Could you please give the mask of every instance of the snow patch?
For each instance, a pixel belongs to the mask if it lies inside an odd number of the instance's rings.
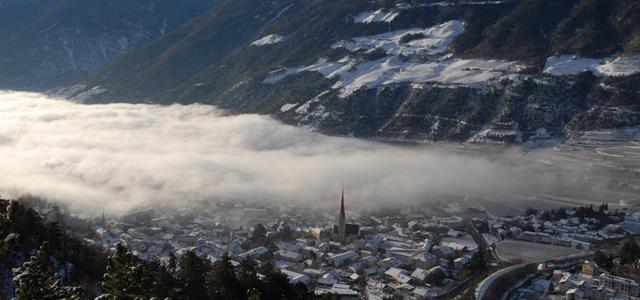
[[[640,54],[629,56],[622,56],[617,58],[597,67],[598,71],[608,76],[626,76],[634,74],[640,72]]]
[[[324,58],[310,66],[305,67],[281,69],[270,73],[262,82],[268,84],[274,83],[290,75],[305,71],[317,71],[327,78],[339,78],[332,88],[340,90],[339,97],[346,97],[363,87],[370,88],[405,82],[418,83],[433,82],[454,85],[461,85],[480,88],[488,81],[499,77],[517,67],[516,63],[499,60],[459,59],[454,60],[421,62],[405,62],[395,57],[389,57],[378,60],[356,63],[355,59],[339,62],[328,62]]]
[[[364,12],[359,14],[354,17],[354,23],[362,23],[367,24],[371,23],[384,22],[389,23],[393,21],[400,13],[396,11],[386,11],[381,9],[373,12]]]
[[[580,58],[574,55],[568,55],[554,56],[547,58],[544,70],[544,73],[556,76],[560,76],[575,75],[584,71],[592,71],[597,76],[628,76],[640,72],[640,54],[628,56],[622,56],[615,58],[604,59],[584,58]]]
[[[341,74],[341,81],[337,82],[334,88],[341,88],[340,97],[346,97],[363,87],[372,87],[405,82],[419,83],[424,82],[434,82],[448,84],[475,86],[502,75],[511,65],[511,63],[497,60],[488,61],[478,60],[455,60],[435,62],[416,63],[404,62],[397,58],[387,58],[376,61],[361,63],[352,71]]]
[[[492,128],[483,130],[469,139],[467,142],[469,143],[484,144],[504,144],[508,141],[519,143],[523,142],[522,141],[522,134],[519,130],[515,129],[499,129]]]
[[[554,56],[547,58],[545,65],[544,72],[551,75],[558,76],[575,75],[581,72],[591,70],[593,71],[600,64],[600,60],[596,59],[588,58],[579,58],[573,55],[562,55],[560,56]]]
[[[432,55],[442,53],[446,51],[454,38],[464,31],[464,22],[453,20],[425,29],[405,29],[377,35],[370,36],[356,37],[349,41],[341,41],[334,44],[331,48],[344,48],[352,52],[359,51],[371,51],[378,49],[383,50],[388,55],[406,55],[425,54]],[[415,35],[417,38],[405,44],[401,43],[401,38],[406,35]]]
[[[285,103],[287,104],[282,105],[280,109],[281,112],[286,112],[296,107],[298,105],[294,103]]]
[[[284,40],[286,38],[282,36],[275,34],[270,34],[255,41],[250,44],[253,46],[261,46],[273,44],[278,43]]]
[[[262,83],[273,84],[287,76],[303,72],[318,72],[328,79],[337,78],[332,88],[339,91],[339,97],[347,97],[362,88],[372,88],[401,83],[419,84],[424,83],[441,83],[447,85],[461,85],[476,88],[486,87],[486,82],[509,73],[518,72],[520,67],[517,63],[499,60],[463,59],[453,59],[451,55],[446,53],[448,47],[455,37],[464,31],[464,22],[453,20],[425,29],[415,29],[401,30],[372,36],[356,37],[348,41],[341,41],[331,46],[335,48],[344,48],[351,52],[362,51],[366,52],[383,50],[387,57],[369,61],[347,56],[335,62],[322,58],[310,66],[285,68],[274,71],[268,74]],[[297,109],[305,110],[305,104]],[[411,34],[411,38],[402,38]]]

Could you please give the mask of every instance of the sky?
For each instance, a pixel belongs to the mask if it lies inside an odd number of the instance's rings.
[[[147,207],[186,207],[202,201],[237,200],[265,201],[310,204],[327,203],[335,206],[344,185],[350,207],[397,203],[427,203],[442,194],[510,192],[522,188],[528,174],[524,170],[492,161],[479,155],[473,156],[457,154],[450,148],[430,146],[406,147],[370,142],[352,138],[330,137],[282,124],[267,116],[246,114],[230,116],[212,106],[195,104],[167,106],[132,104],[83,105],[34,93],[0,92],[0,161],[3,171],[0,181],[0,195],[11,197],[30,194],[61,202],[78,211],[91,214],[107,213],[120,214]]]

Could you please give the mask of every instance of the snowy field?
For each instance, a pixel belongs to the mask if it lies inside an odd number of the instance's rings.
[[[383,51],[386,56],[372,61],[360,60],[348,55],[335,62],[322,58],[310,66],[284,68],[272,71],[263,81],[264,84],[273,84],[288,76],[303,72],[318,72],[327,78],[339,78],[332,88],[340,91],[340,97],[347,97],[362,88],[370,88],[401,83],[421,83],[430,82],[451,85],[481,88],[489,81],[508,73],[518,72],[521,68],[519,64],[512,62],[500,60],[465,59],[452,59],[446,54],[449,46],[455,37],[464,31],[464,23],[454,20],[424,29],[406,29],[372,36],[356,37],[349,41],[340,41],[331,47],[345,49],[353,53],[362,52]],[[403,42],[403,36],[411,35],[413,39]]]
[[[338,79],[332,88],[339,91],[339,97],[346,97],[363,88],[373,88],[401,83],[435,83],[446,85],[480,88],[485,87],[489,81],[508,75],[516,74],[525,68],[521,63],[511,61],[476,59],[454,59],[448,50],[453,40],[465,30],[465,24],[457,19],[423,29],[418,28],[398,30],[376,35],[355,37],[351,39],[336,42],[331,47],[335,49],[344,49],[351,53],[336,61],[320,58],[313,65],[282,68],[271,72],[263,79],[263,84],[273,84],[288,76],[303,72],[318,72],[328,79]],[[544,73],[556,76],[574,75],[589,70],[598,76],[620,76],[634,74],[640,72],[640,55],[624,56],[606,59],[582,58],[572,55],[562,55],[547,58]],[[361,13],[355,17],[355,21],[360,23],[389,22],[398,15],[381,9],[377,11]],[[255,47],[281,42],[285,37],[273,34],[252,42]],[[384,53],[384,57],[373,60],[364,60],[357,57],[356,53],[373,53],[377,51]],[[514,132],[484,132],[488,135],[514,134]]]
[[[405,29],[372,36],[355,37],[349,41],[341,41],[333,45],[332,48],[343,48],[352,52],[359,51],[371,51],[375,49],[383,50],[388,55],[411,55],[423,53],[432,55],[445,52],[453,39],[464,31],[464,22],[453,20],[425,29]],[[401,38],[407,35],[411,35],[417,37],[416,39],[405,43],[401,43]]]
[[[501,260],[505,261],[524,260],[525,262],[529,261],[533,262],[546,260],[574,254],[583,253],[580,251],[575,249],[530,242],[514,240],[505,240],[495,244],[496,253]]]
[[[544,72],[551,75],[558,76],[575,75],[584,71],[591,71],[598,76],[628,76],[640,72],[640,55],[624,56],[613,58],[603,59],[585,58],[581,58],[574,55],[563,55],[559,56],[548,57],[545,65]]]

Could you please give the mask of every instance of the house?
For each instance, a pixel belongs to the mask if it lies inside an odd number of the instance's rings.
[[[295,285],[296,284],[301,283],[308,286],[310,282],[310,277],[304,274],[302,274],[288,270],[284,269],[280,271],[285,275],[286,275],[290,283]]]
[[[398,285],[407,284],[411,281],[412,278],[409,275],[407,271],[399,268],[391,268],[384,273],[384,274],[387,279],[392,281],[398,284]]]
[[[331,256],[327,258],[328,262],[334,266],[337,267],[341,266],[354,261],[359,257],[357,253],[354,251],[349,251],[342,253]]]
[[[323,228],[320,228],[316,227],[314,228],[310,228],[308,232],[312,237],[318,241],[329,241],[331,238],[331,233],[330,231]]]
[[[426,269],[418,268],[417,268],[411,273],[410,277],[416,282],[421,284],[425,282],[426,279],[428,274]]]
[[[418,286],[413,291],[413,297],[418,300],[421,300],[428,299],[436,294],[435,293],[433,290],[432,290],[426,287]]]
[[[332,287],[332,286],[338,282],[336,275],[332,272],[330,272],[322,275],[317,281],[316,286],[319,288],[323,288],[327,289]]]
[[[275,259],[280,260],[297,263],[302,261],[303,259],[302,255],[299,253],[286,250],[278,250],[273,253]]]
[[[334,284],[331,288],[328,289],[324,288],[316,289],[315,294],[318,295],[328,294],[333,295],[339,300],[356,300],[360,299],[358,291],[352,290],[349,285],[338,284]]]
[[[426,252],[414,256],[412,259],[412,266],[424,269],[428,269],[434,266],[438,263],[438,258],[435,254],[427,253]]]
[[[390,258],[386,258],[380,261],[380,265],[386,268],[398,267],[401,265],[401,261],[398,259],[394,257],[388,257]]]
[[[267,254],[269,253],[269,249],[263,246],[262,246],[255,248],[243,253],[242,253],[237,256],[241,259],[250,258],[258,260],[259,259],[263,257]]]
[[[309,268],[307,268],[303,270],[303,273],[311,278],[315,278],[316,279],[321,277],[323,273],[321,270],[317,269]]]

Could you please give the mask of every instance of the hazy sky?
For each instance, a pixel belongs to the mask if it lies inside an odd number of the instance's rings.
[[[0,193],[16,196],[23,193],[29,193],[61,201],[80,211],[99,213],[103,209],[111,213],[119,213],[146,205],[184,205],[190,202],[217,199],[244,199],[309,202],[334,204],[344,184],[351,205],[404,202],[427,201],[441,193],[485,192],[518,188],[518,183],[524,174],[481,158],[449,154],[444,150],[431,147],[406,148],[367,142],[351,138],[329,137],[281,124],[268,117],[255,115],[224,116],[215,107],[203,105],[171,106],[119,104],[101,105],[80,105],[31,93],[0,92],[0,163],[3,173],[0,179]]]

